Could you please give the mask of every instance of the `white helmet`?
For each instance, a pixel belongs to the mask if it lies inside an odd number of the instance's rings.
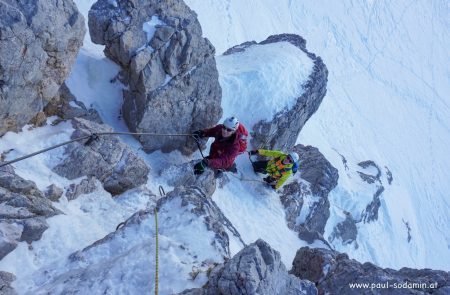
[[[236,131],[239,126],[239,122],[237,118],[235,117],[230,117],[226,119],[225,119],[223,123],[223,124],[226,128],[231,129],[234,131]]]
[[[299,156],[296,152],[292,152],[287,155],[296,163],[299,161]]]

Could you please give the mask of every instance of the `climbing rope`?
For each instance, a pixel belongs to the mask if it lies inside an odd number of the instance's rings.
[[[156,206],[154,210],[155,222],[155,267],[155,295],[158,295],[158,291],[159,273],[159,251],[158,232],[158,224],[157,211]]]
[[[93,133],[89,135],[82,136],[69,141],[64,142],[48,148],[40,150],[35,152],[15,159],[7,162],[0,163],[0,168],[4,166],[9,165],[40,154],[57,148],[75,142],[83,140],[88,139],[84,145],[89,145],[93,141],[99,138],[99,136],[116,135],[135,135],[158,136],[191,136],[197,141],[192,134],[168,134],[148,133],[126,132],[100,132],[98,133]]]
[[[156,205],[154,209],[155,223],[155,295],[158,295],[159,275],[159,250],[158,231],[158,221],[157,212],[157,208]],[[160,184],[159,189],[159,190],[161,197],[165,197],[165,192],[163,187]]]

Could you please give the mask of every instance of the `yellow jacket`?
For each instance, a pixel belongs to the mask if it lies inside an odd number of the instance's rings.
[[[294,163],[287,164],[283,164],[284,160],[288,155],[280,151],[270,150],[258,149],[258,154],[264,156],[269,157],[273,157],[269,161],[266,168],[266,172],[272,177],[277,180],[275,188],[277,189],[282,186],[289,177],[289,176],[293,174],[292,169]]]

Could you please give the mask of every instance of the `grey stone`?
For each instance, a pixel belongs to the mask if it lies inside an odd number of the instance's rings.
[[[12,274],[7,272],[1,271],[0,272],[0,290],[2,295],[15,295],[18,293],[11,287],[11,283],[17,278]]]
[[[157,207],[160,208],[172,200],[180,198],[182,207],[189,206],[191,212],[200,217],[204,217],[204,219],[207,229],[215,233],[215,238],[213,242],[214,246],[222,252],[224,257],[230,258],[229,239],[227,230],[240,240],[243,245],[245,245],[239,233],[225,216],[220,209],[212,199],[211,197],[215,190],[216,184],[213,171],[208,169],[202,174],[189,181],[183,186],[178,186],[171,192],[157,202]]]
[[[343,245],[350,244],[355,241],[356,241],[357,236],[357,232],[356,221],[355,221],[350,213],[346,212],[346,216],[345,220],[337,224],[333,230],[329,238],[330,242],[334,242],[333,241],[338,238],[341,239]]]
[[[399,270],[395,270],[387,268],[384,269],[373,264],[367,262],[363,264],[355,260],[351,259],[346,255],[335,251],[317,248],[313,249],[307,247],[303,247],[297,251],[290,273],[302,279],[310,280],[315,283],[318,288],[320,294],[432,294],[447,294],[450,289],[450,272],[427,269],[420,269],[403,268]],[[387,287],[362,289],[349,287],[350,283],[383,284]],[[385,285],[389,283],[392,286],[406,283],[405,288],[393,287],[389,288]],[[436,284],[434,288],[430,288],[431,284]],[[412,283],[419,284],[413,287]]]
[[[318,149],[310,146],[297,145],[292,149],[299,154],[300,158],[299,173],[300,179],[296,178],[290,183],[286,184],[281,190],[280,198],[286,213],[286,220],[289,228],[299,233],[300,238],[310,243],[317,239],[322,240],[325,244],[329,244],[323,237],[325,226],[330,215],[329,206],[328,193],[337,185],[338,177],[338,172],[320,152]],[[300,215],[304,216],[304,220],[299,220]],[[302,214],[302,210],[306,210],[307,214]],[[310,205],[308,207],[304,206],[305,203]]]
[[[71,184],[67,190],[66,193],[66,197],[69,201],[77,198],[81,195],[84,194],[88,194],[93,192],[98,188],[99,182],[95,177],[90,177],[86,179],[84,179],[78,184]]]
[[[292,34],[282,34],[268,37],[265,41],[258,43],[262,45],[279,42],[289,42],[307,54],[314,62],[313,72],[311,73],[307,82],[303,85],[304,93],[299,96],[294,106],[290,109],[284,109],[275,114],[271,121],[263,120],[254,125],[251,132],[252,138],[251,142],[254,147],[263,147],[267,149],[273,149],[288,150],[293,147],[300,132],[307,120],[316,112],[326,93],[328,71],[321,58],[307,51],[306,46],[306,42],[302,37]],[[242,50],[246,46],[251,46],[252,43],[246,43],[250,45],[238,44],[238,50]]]
[[[374,195],[372,202],[368,204],[366,208],[362,213],[362,220],[366,223],[373,222],[371,221],[376,221],[378,218],[378,211],[381,205],[380,196],[384,190],[384,186],[378,186],[377,190]]]
[[[46,218],[63,213],[52,206],[51,201],[44,196],[44,193],[39,190],[34,182],[26,180],[15,174],[12,167],[5,166],[0,169],[0,260],[14,249],[19,241],[26,241],[29,243],[40,239],[43,233],[48,227],[46,222]]]
[[[85,176],[94,176],[101,181],[105,189],[113,195],[118,195],[129,189],[133,188],[146,183],[149,168],[142,159],[138,156],[116,136],[100,136],[96,139],[88,140],[84,142],[75,142],[67,146],[65,152],[66,157],[56,166],[53,169],[56,173],[69,179],[73,179]],[[76,118],[71,121],[75,130],[72,135],[72,139],[97,133],[114,131],[110,127],[80,118]]]
[[[10,224],[5,222],[0,222],[0,260],[16,248],[22,234],[23,226],[19,224],[13,223]]]
[[[43,116],[36,117],[47,103],[53,98],[69,73],[82,42],[85,32],[83,16],[79,13],[73,1],[65,0],[40,1],[36,0],[25,1],[7,0],[0,0],[0,136],[10,130],[17,131],[35,117],[35,122],[43,123]]]
[[[46,221],[45,217],[39,216],[38,217],[26,219],[23,220],[23,231],[20,239],[21,241],[25,241],[29,243],[39,240],[44,232],[49,227]]]
[[[53,184],[49,186],[48,186],[45,191],[44,193],[46,198],[50,200],[55,202],[58,201],[63,194],[64,193],[63,189],[62,189],[57,186]]]
[[[63,83],[58,92],[56,96],[48,103],[44,109],[45,116],[57,116],[62,119],[53,122],[54,125],[58,123],[63,120],[69,120],[77,117],[92,121],[99,123],[103,123],[97,111],[91,108],[89,110],[81,101],[77,101],[75,97],[65,83]]]
[[[199,294],[206,295],[227,294],[231,295],[250,294],[270,295],[275,294],[317,294],[317,290],[313,283],[306,280],[301,280],[288,273],[285,266],[281,261],[280,254],[274,250],[264,241],[260,239],[253,243],[248,245],[223,265],[218,266],[212,270],[208,283],[201,289],[190,289],[179,294],[189,295],[195,295]]]
[[[202,38],[202,31],[196,15],[182,0],[157,1],[153,0],[117,1],[117,5],[110,5],[109,0],[100,0],[93,5],[89,13],[89,30],[94,43],[105,45],[105,55],[122,66],[121,81],[129,87],[124,92],[123,117],[131,131],[167,134],[189,134],[196,130],[212,126],[219,120],[222,114],[221,103],[221,91],[214,57],[215,49],[206,38]],[[190,154],[196,150],[195,142],[189,137],[167,137],[137,136],[138,140],[142,143],[144,150],[148,152],[160,149],[165,153],[176,149],[186,154]],[[142,25],[155,16],[164,23],[156,26],[154,35],[148,41]]]

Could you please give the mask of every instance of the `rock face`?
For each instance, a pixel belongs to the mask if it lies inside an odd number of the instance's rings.
[[[254,243],[249,245],[243,249],[223,265],[219,265],[211,272],[208,283],[201,289],[192,289],[179,293],[185,295],[205,295],[228,294],[232,295],[249,294],[258,294],[262,295],[283,294],[289,295],[300,294],[317,294],[317,290],[313,283],[305,280],[301,280],[287,273],[286,267],[281,261],[279,253],[271,248],[264,240],[258,240]]]
[[[332,242],[337,238],[341,239],[343,245],[349,244],[355,241],[356,241],[358,230],[357,232],[356,222],[350,213],[346,212],[345,220],[337,224],[333,230],[329,238],[329,241]],[[354,247],[358,247],[356,243]]]
[[[73,1],[69,0],[58,0],[44,1],[32,0],[28,1],[0,0],[0,136],[10,130],[17,131],[39,113],[43,108],[55,95],[69,73],[82,42],[85,33],[84,18],[78,11]]]
[[[252,138],[252,145],[255,147],[263,146],[268,149],[276,149],[289,150],[294,146],[299,133],[302,128],[308,119],[316,112],[326,93],[326,88],[328,71],[321,58],[307,51],[306,46],[306,42],[301,36],[290,34],[284,34],[280,35],[275,35],[271,36],[259,44],[266,44],[285,41],[290,43],[304,51],[314,62],[314,68],[307,82],[303,87],[305,91],[301,96],[297,98],[296,104],[290,109],[286,109],[279,112],[269,121],[264,120],[256,124],[251,132]],[[229,54],[243,50],[254,43],[250,42],[246,42],[227,51],[225,54]]]
[[[81,142],[75,142],[67,146],[65,153],[67,157],[53,169],[56,173],[69,179],[73,179],[85,176],[94,176],[101,181],[106,191],[114,195],[120,194],[129,189],[140,185],[146,183],[149,169],[145,162],[115,136],[99,136],[98,139]],[[72,139],[100,132],[110,132],[114,131],[110,127],[80,118],[77,118],[71,121],[75,130],[72,135]]]
[[[450,272],[427,269],[417,269],[403,268],[399,270],[394,270],[388,268],[384,269],[367,262],[363,264],[353,259],[349,259],[347,255],[335,251],[317,248],[313,249],[307,247],[303,247],[297,251],[290,273],[302,279],[310,280],[315,283],[319,290],[319,294],[433,294],[449,294],[450,290]],[[370,286],[366,288],[349,288],[350,283],[366,283]]]
[[[18,293],[9,285],[15,280],[15,276],[13,274],[6,272],[0,271],[0,290],[2,295],[15,295]]]
[[[104,54],[122,66],[121,79],[130,88],[124,91],[123,117],[131,131],[172,134],[183,134],[214,125],[222,116],[221,101],[221,91],[214,56],[215,49],[207,39],[201,37],[202,31],[195,13],[181,0],[171,0],[165,1],[151,0],[115,1],[116,5],[107,0],[100,0],[92,6],[89,15],[89,30],[94,43],[106,45]],[[147,152],[156,150],[171,151],[177,149],[187,154],[192,153],[196,147],[195,142],[187,137],[176,137],[158,138],[142,136],[138,138]]]
[[[92,121],[99,123],[103,123],[97,111],[93,109],[87,109],[85,105],[81,102],[76,100],[75,96],[71,93],[69,89],[64,82],[57,94],[44,109],[45,116],[57,116],[63,120],[67,120],[72,119],[77,117]],[[54,124],[58,123],[59,120],[55,120]]]
[[[300,165],[299,169],[300,179],[296,179],[282,188],[281,194],[280,198],[286,212],[286,219],[289,228],[299,233],[300,238],[311,243],[316,239],[324,240],[322,236],[324,232],[325,226],[330,214],[329,207],[328,194],[337,184],[339,175],[337,169],[332,166],[328,160],[322,155],[318,149],[310,146],[297,145],[292,149],[300,155]]]
[[[127,285],[126,289],[117,291],[132,294],[143,294],[154,288],[154,281],[150,279],[155,277],[155,234],[156,234],[154,209],[157,208],[159,247],[159,272],[167,275],[160,275],[159,294],[171,294],[181,291],[178,286],[198,286],[198,281],[194,282],[187,274],[195,269],[205,273],[210,267],[230,258],[229,243],[240,246],[239,235],[212,200],[211,195],[215,189],[214,171],[208,170],[187,185],[178,187],[156,202],[156,206],[150,205],[147,209],[139,211],[126,220],[123,226],[89,246],[70,255],[66,265],[59,268],[54,268],[48,273],[37,274],[37,278],[46,282],[33,291],[37,294],[69,293],[86,294],[92,293],[93,287],[100,293],[109,293],[112,285],[119,286],[121,281],[138,279],[141,283]]]
[[[0,259],[16,248],[18,242],[25,241],[29,243],[40,239],[43,233],[48,227],[45,219],[62,212],[53,207],[51,203],[37,187],[35,183],[24,179],[14,173],[13,169],[9,166],[0,168]]]

